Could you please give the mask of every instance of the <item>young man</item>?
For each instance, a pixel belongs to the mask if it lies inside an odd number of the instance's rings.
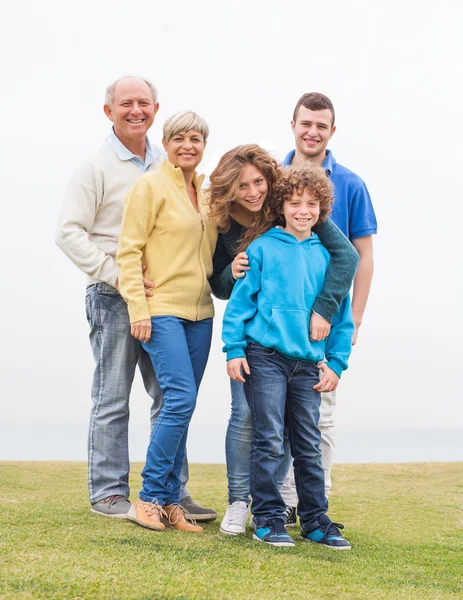
[[[129,397],[137,363],[146,389],[153,401],[151,409],[151,427],[155,423],[162,406],[162,395],[149,357],[135,338],[131,336],[127,307],[118,290],[118,279],[115,259],[122,218],[123,203],[128,192],[142,174],[160,165],[160,151],[150,145],[147,135],[159,108],[156,89],[148,80],[137,77],[122,77],[109,86],[106,91],[104,111],[113,124],[110,134],[98,152],[74,173],[67,189],[58,223],[55,239],[56,243],[77,267],[87,274],[86,311],[90,329],[90,340],[96,364],[92,390],[92,405],[88,438],[89,492],[92,512],[108,517],[125,518],[130,507],[128,478],[130,468],[128,450]],[[218,514],[212,509],[206,509],[193,502],[185,485],[188,479],[188,465],[185,459],[182,474],[181,504],[196,520],[214,520]],[[145,295],[152,296],[154,283],[145,279]]]
[[[296,148],[287,154],[283,164],[298,168],[309,162],[322,166],[334,185],[334,202],[331,217],[334,222],[349,239],[359,253],[359,264],[354,283],[352,301],[352,311],[355,329],[352,343],[355,345],[367,302],[373,273],[373,253],[372,236],[377,233],[377,223],[371,200],[366,185],[360,177],[348,169],[337,163],[327,146],[336,129],[335,122],[335,110],[329,98],[319,93],[307,93],[300,98],[296,105],[291,124],[294,135]],[[335,450],[335,436],[334,413],[336,394],[334,390],[330,394],[322,393],[319,425],[322,439],[321,447],[325,477],[325,490],[328,498],[331,490],[331,471]],[[288,507],[288,525],[295,524],[295,509],[297,501],[292,468],[281,493]],[[315,315],[314,319],[320,323],[320,329],[330,325],[321,318]]]

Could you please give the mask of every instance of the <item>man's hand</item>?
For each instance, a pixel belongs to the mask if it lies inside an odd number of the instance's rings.
[[[131,335],[142,342],[149,342],[151,335],[151,330],[152,328],[151,319],[145,319],[131,323]]]
[[[150,280],[144,278],[143,280],[145,295],[146,297],[150,297],[153,296],[153,289],[155,286],[154,282]],[[146,272],[147,267],[146,265],[142,265],[142,273]]]
[[[146,297],[150,297],[153,296],[153,289],[156,285],[150,280],[143,278],[144,289],[145,295]],[[115,288],[119,291],[119,282],[117,277],[115,284]],[[146,271],[147,267],[148,266],[144,265],[142,267],[142,272]]]
[[[336,389],[339,381],[339,377],[333,370],[329,368],[327,364],[322,362],[317,365],[323,372],[323,376],[319,383],[312,387],[314,390],[320,392],[330,392]]]
[[[235,279],[238,279],[244,277],[246,271],[250,269],[249,264],[248,257],[246,252],[242,252],[237,255],[233,261],[232,266],[232,274]]]
[[[246,358],[241,357],[239,358],[232,359],[227,362],[227,372],[230,378],[237,381],[245,383],[245,380],[242,375],[241,370],[242,368],[246,374],[250,376],[250,369]]]
[[[331,324],[321,316],[313,312],[312,312],[310,320],[310,341],[320,341],[328,337],[331,328]]]

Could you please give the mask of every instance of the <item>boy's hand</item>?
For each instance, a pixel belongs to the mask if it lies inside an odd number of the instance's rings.
[[[330,392],[335,390],[338,386],[339,378],[337,374],[333,370],[329,368],[327,364],[322,362],[317,365],[323,372],[323,376],[319,383],[312,387],[314,390],[320,392]]]
[[[241,369],[243,369],[246,374],[250,376],[250,369],[247,360],[243,357],[232,359],[227,362],[227,372],[230,378],[237,381],[245,383],[244,377],[242,376]]]
[[[321,316],[313,312],[312,312],[310,320],[310,341],[320,341],[328,337],[331,328],[331,324]]]
[[[246,252],[240,252],[235,258],[232,263],[232,274],[235,279],[238,279],[244,277],[246,271],[250,269],[249,264],[248,257]]]

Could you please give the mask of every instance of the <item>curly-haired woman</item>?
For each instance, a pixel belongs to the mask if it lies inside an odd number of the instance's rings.
[[[275,217],[272,191],[278,176],[278,163],[264,150],[253,143],[232,149],[224,155],[210,177],[210,219],[216,222],[219,234],[213,261],[213,274],[210,280],[213,293],[219,298],[228,299],[237,280],[243,278],[249,267],[245,250],[250,240],[249,231],[268,227],[268,222]],[[221,532],[233,535],[245,533],[249,506],[251,438],[252,434],[251,415],[244,393],[242,381],[231,380],[232,408],[226,436],[226,451],[229,505],[221,525]],[[324,223],[319,222],[314,229],[331,257],[324,284],[313,305],[310,323],[310,336],[313,341],[320,341],[327,337],[332,319],[350,288],[358,262],[358,255],[346,238],[328,218]],[[287,459],[282,465],[278,479],[283,482],[291,457],[287,455]]]

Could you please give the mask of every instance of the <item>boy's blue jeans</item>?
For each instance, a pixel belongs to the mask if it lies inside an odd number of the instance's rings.
[[[163,394],[164,402],[158,418],[152,430],[145,466],[142,472],[143,482],[140,499],[144,501],[158,501],[161,506],[179,502],[180,484],[180,474],[184,458],[189,424],[195,408],[197,395],[209,354],[212,332],[212,318],[199,321],[191,321],[171,316],[157,316],[151,318],[152,332],[149,342],[143,344],[144,349],[149,353]]]
[[[285,415],[294,464],[296,485],[299,499],[298,510],[302,529],[309,531],[319,526],[319,518],[327,512],[328,504],[325,496],[324,473],[322,465],[318,424],[320,408],[320,393],[312,389],[319,381],[319,370],[316,364],[287,358],[272,349],[268,349],[256,343],[251,343],[246,350],[251,376],[246,376],[245,393],[251,410],[253,429],[251,464],[251,479],[252,511],[257,527],[262,527],[271,519],[277,517],[286,521],[284,513],[286,507],[279,490],[277,475],[284,458]]]
[[[250,484],[252,428],[251,412],[244,391],[244,384],[231,379],[231,414],[228,424],[225,443],[228,484],[228,503],[231,504],[236,501],[244,501],[250,505]],[[285,478],[292,463],[292,459],[289,448],[287,447],[285,458],[277,475],[278,487],[282,488]]]

